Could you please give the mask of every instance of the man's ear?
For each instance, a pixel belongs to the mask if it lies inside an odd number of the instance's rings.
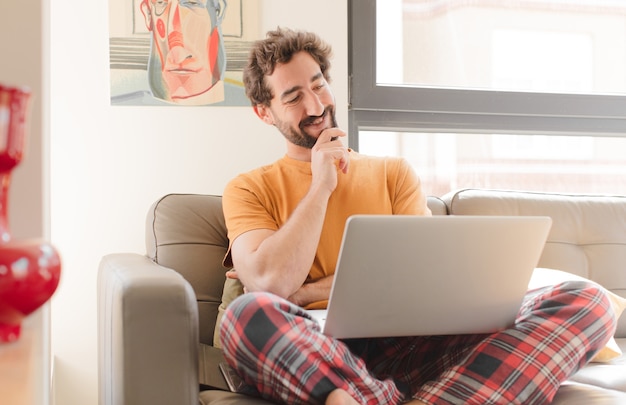
[[[268,125],[273,125],[274,121],[270,110],[268,106],[261,104],[256,104],[253,108],[257,116]]]

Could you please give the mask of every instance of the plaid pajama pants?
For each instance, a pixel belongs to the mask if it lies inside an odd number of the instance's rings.
[[[302,309],[270,293],[243,294],[227,308],[220,335],[227,360],[249,386],[250,393],[285,404],[323,404],[328,394],[336,388],[344,389],[361,404],[397,404],[412,399],[434,404],[542,404],[550,402],[561,383],[590,360],[614,333],[616,320],[604,290],[596,284],[576,281],[531,291],[527,295],[514,325],[509,329],[489,335],[472,335],[354,339],[338,340],[323,335],[315,321]]]

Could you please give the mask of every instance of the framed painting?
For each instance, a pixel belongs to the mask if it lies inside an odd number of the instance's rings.
[[[258,36],[258,1],[238,0],[109,0],[109,40],[111,105],[165,106],[250,106],[243,88],[242,73],[252,41]]]

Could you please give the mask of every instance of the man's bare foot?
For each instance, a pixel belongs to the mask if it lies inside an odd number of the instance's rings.
[[[325,405],[359,405],[357,401],[350,396],[347,392],[341,389],[336,389],[330,393],[326,400]],[[428,405],[418,400],[411,400],[413,401],[406,402],[405,405]]]
[[[357,401],[350,396],[345,390],[340,389],[336,389],[330,393],[325,401],[325,405],[359,405]]]

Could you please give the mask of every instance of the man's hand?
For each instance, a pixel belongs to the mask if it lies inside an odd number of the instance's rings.
[[[314,282],[306,283],[293,294],[287,298],[291,302],[301,307],[305,307],[309,304],[320,301],[328,300],[329,298],[334,276],[331,275],[318,280]]]
[[[306,307],[308,304],[329,299],[331,289],[334,276],[333,275],[317,280],[318,281],[303,284],[296,292],[287,298],[287,300],[301,307]],[[239,275],[235,269],[232,269],[226,272],[226,277],[230,279],[235,279],[239,280]],[[248,293],[248,289],[244,285],[243,289],[244,293]]]
[[[235,269],[231,269],[226,272],[226,278],[238,280],[241,282],[241,281],[237,272]],[[248,290],[242,282],[243,290],[244,293],[248,293]]]
[[[341,170],[344,174],[348,172],[349,160],[348,150],[338,138],[346,136],[346,134],[343,130],[336,128],[330,128],[325,130],[320,134],[311,154],[311,167],[313,178],[313,184],[320,186],[324,186],[330,192],[334,191],[337,185],[337,169]]]

